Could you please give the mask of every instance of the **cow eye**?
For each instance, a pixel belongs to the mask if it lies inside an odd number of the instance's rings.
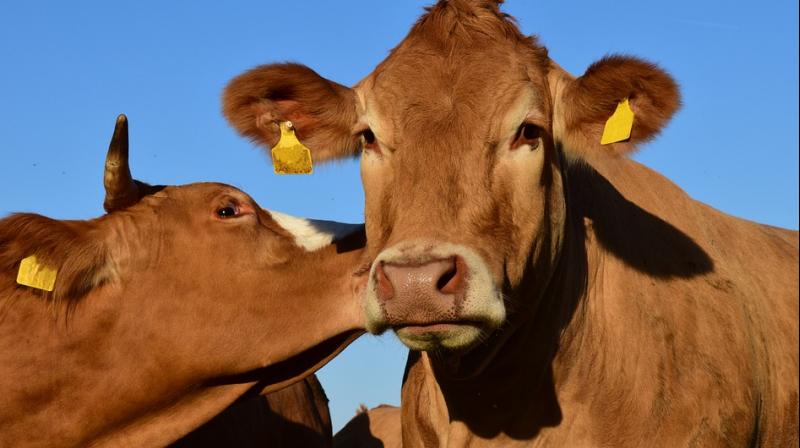
[[[536,150],[540,146],[541,140],[541,129],[540,127],[530,123],[523,123],[518,130],[514,143],[512,145],[512,150],[522,145],[529,145],[532,150]]]
[[[369,128],[361,132],[361,136],[363,140],[363,148],[366,150],[377,150],[378,146],[376,138],[373,132]]]
[[[239,215],[239,209],[236,205],[231,204],[221,207],[216,210],[216,213],[219,218],[225,219],[237,216]]]
[[[539,127],[531,124],[524,124],[522,130],[522,135],[526,140],[530,140],[539,139],[540,135],[540,131]]]

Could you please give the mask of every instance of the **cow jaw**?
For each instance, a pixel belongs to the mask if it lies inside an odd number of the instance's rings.
[[[397,245],[382,252],[372,265],[365,295],[365,306],[366,328],[372,333],[378,334],[388,329],[394,330],[400,340],[412,350],[459,350],[467,348],[480,340],[483,335],[490,333],[504,322],[506,313],[502,295],[496,287],[489,268],[481,256],[463,245],[418,240]],[[385,274],[386,269],[392,269],[391,274]]]

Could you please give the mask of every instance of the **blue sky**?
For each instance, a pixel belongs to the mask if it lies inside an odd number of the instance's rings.
[[[135,177],[152,183],[171,184],[219,180],[245,189],[264,207],[299,215],[351,222],[363,222],[363,196],[355,160],[317,166],[312,176],[275,176],[266,156],[232,131],[220,115],[219,96],[228,79],[260,63],[291,60],[307,64],[323,75],[349,86],[364,76],[401,40],[428,1],[301,1],[147,1],[129,2],[84,1],[74,2],[46,1],[3,2],[0,13],[0,216],[13,211],[32,211],[58,218],[88,218],[102,214],[102,171],[104,155],[117,113],[127,113],[131,128],[131,162]],[[553,58],[574,75],[582,73],[589,64],[608,53],[634,54],[655,61],[672,73],[682,87],[684,106],[660,138],[643,148],[635,157],[676,182],[693,197],[733,215],[782,227],[798,229],[798,2],[787,0],[764,2],[719,1],[617,2],[508,0],[503,9],[516,17],[524,33],[539,35]],[[335,428],[344,425],[359,404],[399,403],[399,391],[406,351],[392,336],[363,337],[319,373],[329,397]]]

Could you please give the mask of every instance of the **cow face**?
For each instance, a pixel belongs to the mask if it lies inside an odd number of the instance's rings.
[[[137,287],[125,294],[135,304],[141,319],[140,327],[151,326],[148,333],[155,338],[147,344],[158,348],[154,352],[168,353],[172,362],[195,366],[210,374],[234,374],[266,366],[300,352],[304,346],[309,347],[360,326],[360,302],[356,297],[352,275],[359,267],[355,254],[338,254],[332,243],[337,235],[314,229],[313,223],[263,209],[247,194],[229,185],[209,183],[167,187],[145,197],[135,205],[112,213],[103,219],[100,231],[107,235],[109,257],[117,274],[113,282]]]
[[[575,79],[553,62],[534,38],[525,37],[492,1],[442,1],[421,18],[401,44],[369,75],[351,90],[322,78],[302,65],[272,65],[259,67],[233,80],[225,91],[224,106],[229,120],[241,133],[269,146],[277,142],[277,121],[291,120],[317,160],[346,156],[361,149],[361,170],[366,199],[366,222],[369,252],[373,260],[365,302],[368,328],[375,333],[391,327],[411,349],[465,349],[506,321],[507,309],[504,297],[514,292],[526,275],[537,288],[544,288],[558,258],[566,214],[562,167],[583,157],[612,156],[631,151],[637,143],[655,135],[679,104],[677,88],[669,76],[656,66],[630,57],[608,57],[594,64],[582,77]],[[637,118],[629,140],[600,146],[604,123],[623,99],[628,98]]]

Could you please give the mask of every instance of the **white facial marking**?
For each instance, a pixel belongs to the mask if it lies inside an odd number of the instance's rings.
[[[309,252],[317,250],[325,246],[354,232],[360,225],[321,220],[316,220],[293,216],[279,212],[268,210],[273,219],[283,228],[293,235],[295,239],[295,244]]]

